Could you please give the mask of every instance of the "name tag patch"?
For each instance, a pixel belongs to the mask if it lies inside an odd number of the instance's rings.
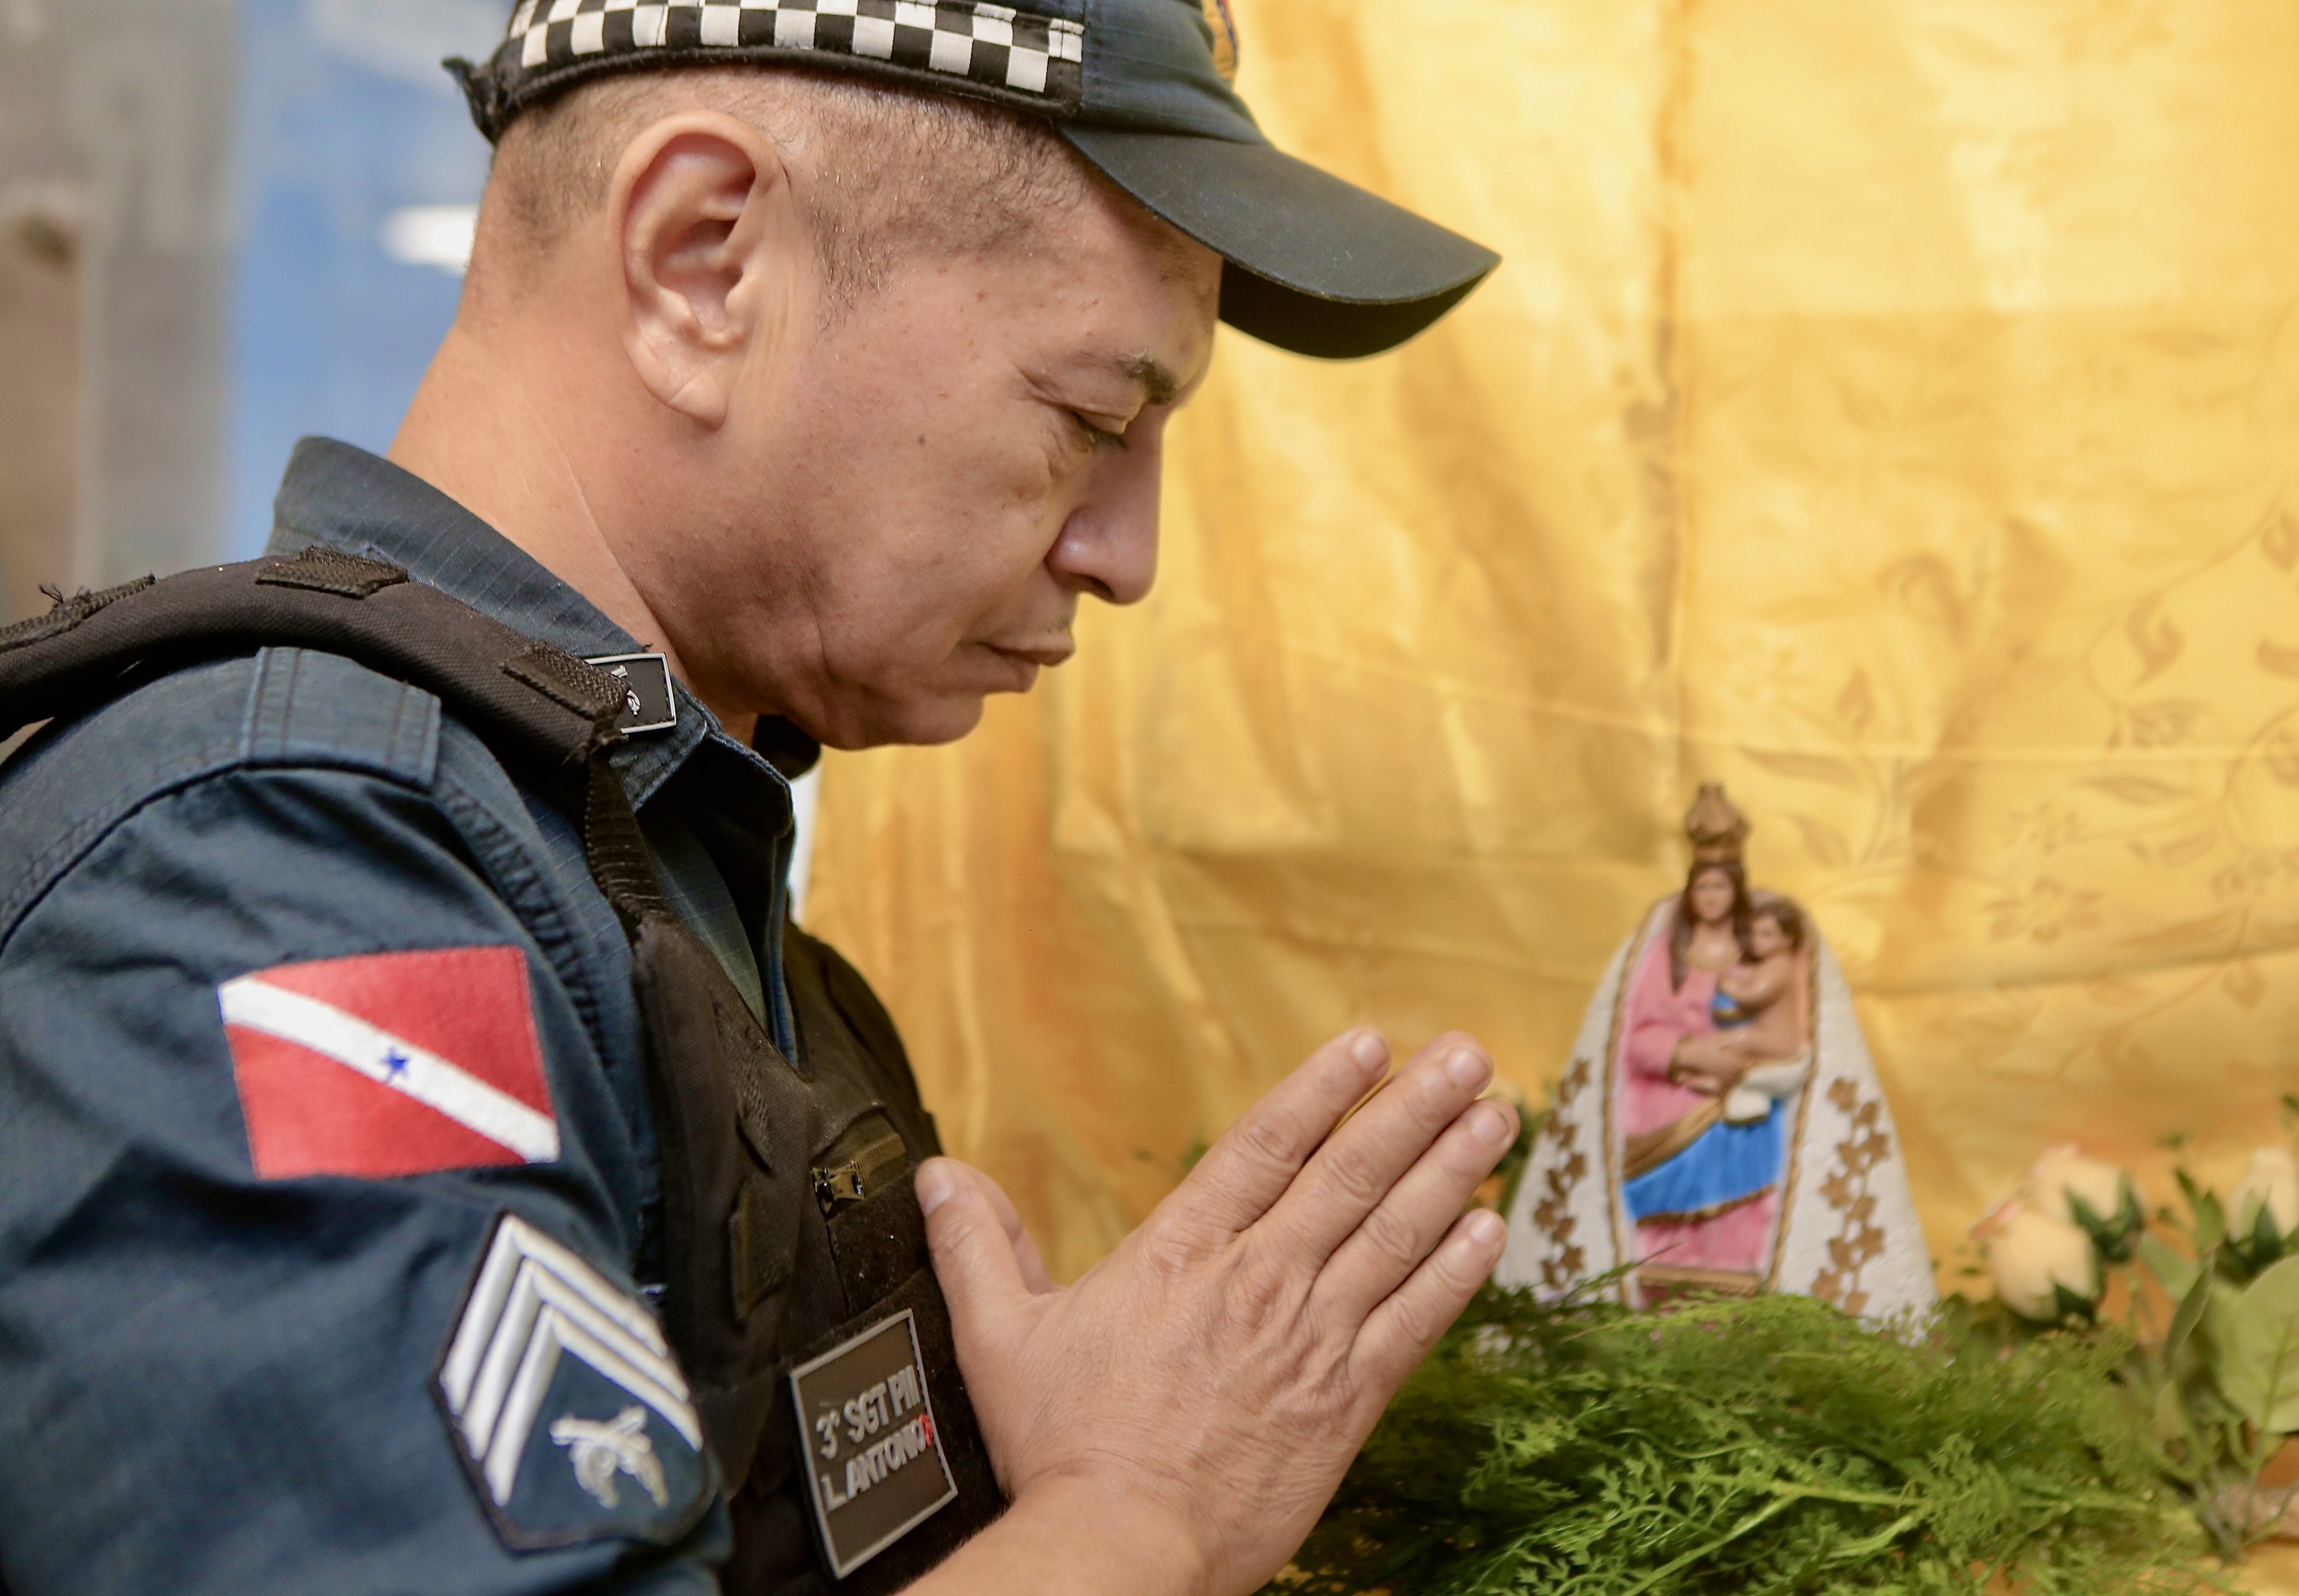
[[[957,1490],[931,1410],[914,1314],[906,1309],[794,1369],[791,1376],[795,1412],[809,1469],[817,1525],[835,1576],[842,1579],[957,1498]]]

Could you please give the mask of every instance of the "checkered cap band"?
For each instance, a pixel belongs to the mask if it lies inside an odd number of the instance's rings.
[[[978,0],[521,0],[490,70],[505,112],[546,87],[612,66],[636,66],[651,54],[687,62],[723,51],[738,59],[842,57],[852,64],[1050,112],[1074,110],[1082,97],[1084,32],[1081,23]]]

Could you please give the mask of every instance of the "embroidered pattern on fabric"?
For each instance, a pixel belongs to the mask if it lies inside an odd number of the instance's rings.
[[[612,1421],[594,1422],[567,1415],[552,1422],[548,1434],[554,1443],[569,1449],[570,1461],[582,1489],[610,1509],[619,1505],[616,1475],[627,1475],[644,1489],[659,1507],[668,1505],[668,1494],[663,1469],[645,1433],[645,1408],[635,1405],[623,1409]]]
[[[522,0],[498,63],[530,73],[610,54],[651,49],[767,48],[818,51],[965,79],[976,85],[1056,102],[1075,102],[1083,89],[1083,25],[977,0]]]
[[[1829,1084],[1827,1097],[1848,1119],[1848,1135],[1835,1147],[1836,1163],[1820,1189],[1830,1209],[1842,1216],[1841,1228],[1827,1245],[1830,1266],[1813,1280],[1812,1294],[1856,1317],[1865,1309],[1870,1295],[1860,1288],[1861,1271],[1885,1251],[1885,1232],[1873,1222],[1878,1201],[1870,1190],[1870,1175],[1891,1155],[1891,1137],[1881,1126],[1882,1098],[1863,1099],[1851,1078],[1838,1076]]]
[[[1560,1082],[1543,1135],[1555,1143],[1561,1157],[1547,1169],[1541,1197],[1532,1210],[1535,1226],[1548,1241],[1551,1250],[1540,1261],[1542,1285],[1552,1290],[1564,1290],[1579,1279],[1587,1268],[1584,1250],[1573,1243],[1578,1221],[1570,1212],[1573,1193],[1588,1171],[1589,1160],[1577,1144],[1581,1123],[1569,1113],[1591,1080],[1591,1064],[1585,1059],[1579,1059]]]

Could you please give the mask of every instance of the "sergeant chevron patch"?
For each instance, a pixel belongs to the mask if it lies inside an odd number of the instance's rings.
[[[570,1250],[515,1215],[501,1215],[439,1365],[435,1384],[484,1505],[506,1544],[526,1550],[615,1536],[666,1543],[684,1534],[710,1499],[711,1481],[699,1416],[660,1328],[646,1309]]]

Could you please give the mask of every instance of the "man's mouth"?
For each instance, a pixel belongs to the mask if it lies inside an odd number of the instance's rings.
[[[984,644],[992,653],[1005,659],[1035,667],[1050,668],[1058,666],[1071,657],[1075,649],[1075,642],[1067,637],[1028,644]]]

